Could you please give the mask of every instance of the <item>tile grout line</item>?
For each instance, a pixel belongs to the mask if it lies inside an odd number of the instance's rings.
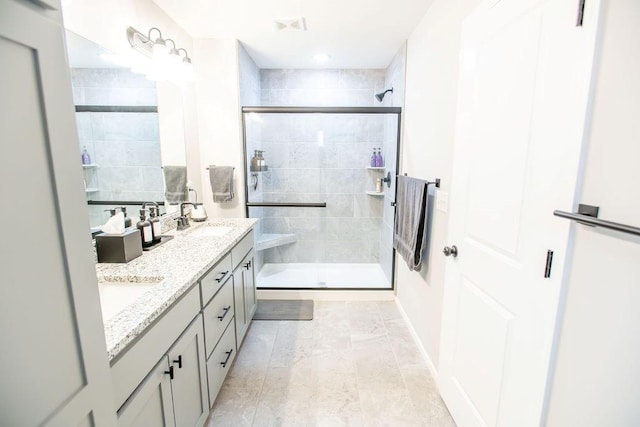
[[[271,349],[271,353],[269,355],[269,360],[267,364],[267,368],[258,394],[256,405],[251,422],[251,426],[255,425],[255,420],[257,413],[259,407],[262,400],[262,396],[267,377],[271,363],[271,359],[274,351],[276,343],[280,328],[280,321],[278,321],[278,326],[273,340],[273,344]]]

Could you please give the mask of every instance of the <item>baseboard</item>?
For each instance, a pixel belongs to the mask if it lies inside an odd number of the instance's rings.
[[[392,290],[383,290],[379,291],[371,290],[329,290],[325,289],[319,290],[275,290],[257,289],[257,295],[258,299],[310,299],[318,301],[391,301],[395,299],[395,292]]]
[[[435,366],[428,353],[422,344],[410,320],[399,301],[397,298],[394,298],[395,303],[415,343],[422,355],[432,376],[438,385],[438,375],[437,370]]]

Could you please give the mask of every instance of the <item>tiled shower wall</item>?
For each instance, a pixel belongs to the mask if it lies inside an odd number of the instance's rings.
[[[85,145],[93,163],[99,165],[94,168],[86,168],[84,172],[87,187],[99,188],[97,192],[87,193],[87,200],[122,200],[159,201],[164,200],[164,187],[162,175],[158,120],[158,113],[76,113],[76,117],[81,150]],[[125,69],[109,68],[72,69],[72,80],[75,105],[87,105],[152,106],[157,105],[157,100],[155,83]],[[109,215],[104,212],[105,206],[88,206],[91,226],[103,224]]]
[[[262,233],[295,234],[298,242],[264,250],[264,262],[319,262],[380,263],[380,241],[384,198],[366,195],[365,191],[375,189],[375,180],[382,177],[383,173],[367,170],[373,147],[381,147],[386,153],[385,120],[396,120],[396,116],[352,114],[258,114],[247,120],[248,156],[257,148],[264,150],[269,171],[261,174],[258,193],[250,194],[251,201],[306,202],[327,202],[327,208],[251,208],[251,217],[262,217]],[[385,70],[261,70],[261,104],[267,106],[380,106],[373,95],[384,90]],[[389,161],[395,163],[395,153]],[[396,148],[394,136],[392,151]]]

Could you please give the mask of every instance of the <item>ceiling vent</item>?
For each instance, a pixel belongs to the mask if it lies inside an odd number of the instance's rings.
[[[275,29],[278,31],[305,31],[307,30],[305,18],[301,17],[299,18],[288,18],[278,19],[274,21]]]

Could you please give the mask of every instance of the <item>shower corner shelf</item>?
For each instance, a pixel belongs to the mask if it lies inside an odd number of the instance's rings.
[[[381,197],[384,196],[384,192],[366,191],[366,194],[373,196]]]
[[[83,164],[82,166],[84,169],[95,168],[99,166],[96,164]]]
[[[88,187],[86,189],[85,187],[85,192],[88,193],[98,192],[99,190],[98,188]]]
[[[297,234],[262,234],[257,237],[255,249],[257,251],[263,250],[296,242],[297,240]]]
[[[385,169],[384,165],[383,167],[377,167],[367,166],[366,169],[369,170],[380,171],[384,171]]]

